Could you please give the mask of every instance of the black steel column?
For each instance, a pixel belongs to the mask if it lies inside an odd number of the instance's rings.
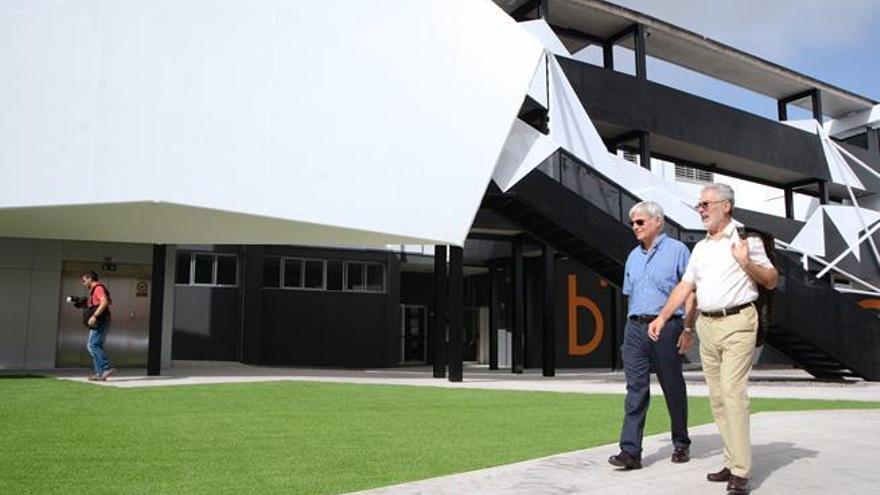
[[[494,267],[490,269],[489,291],[490,289],[489,299],[490,303],[489,314],[489,370],[498,370],[498,324],[499,320],[498,313],[500,311],[499,296],[499,292],[496,286],[499,273],[504,273]]]
[[[651,156],[650,137],[650,133],[646,131],[639,131],[639,143],[640,165],[647,170],[651,170]]]
[[[785,188],[784,191],[785,213],[785,217],[790,219],[794,219],[793,188]]]
[[[555,293],[556,283],[555,260],[555,250],[549,244],[543,244],[543,273],[544,277],[543,286],[543,357],[542,361],[543,376],[548,377],[555,376],[556,360],[556,302]]]
[[[433,346],[433,377],[443,379],[446,375],[446,338],[448,317],[447,312],[448,297],[447,284],[447,268],[446,264],[447,250],[445,245],[436,245],[434,251],[434,284],[431,326]]]
[[[524,326],[525,322],[524,277],[523,242],[521,238],[517,237],[513,242],[512,257],[513,255],[513,288],[514,292],[512,300],[513,310],[513,318],[512,349],[511,371],[518,374],[523,373],[524,367]]]
[[[602,45],[603,49],[603,62],[604,68],[614,70],[614,54],[613,56],[614,43],[607,41]]]
[[[778,115],[779,121],[783,121],[788,120],[787,109],[787,102],[784,100],[778,100],[777,103]]]
[[[634,35],[635,55],[635,59],[636,77],[640,79],[647,79],[646,58],[646,31],[645,26],[641,24],[636,24]]]
[[[827,205],[829,202],[829,194],[827,184],[825,181],[818,181],[818,194],[819,200],[821,205]]]
[[[550,11],[549,4],[549,0],[540,0],[538,9],[540,9],[538,13],[540,18],[545,20],[549,25],[549,17]]]
[[[150,310],[148,347],[147,358],[147,375],[152,376],[160,375],[161,367],[162,329],[163,324],[164,292],[166,261],[166,245],[155,244],[153,248],[152,267],[152,286],[150,296]]]
[[[817,89],[814,89],[811,95],[811,99],[813,114],[814,119],[818,121],[820,124],[823,123],[823,113],[821,97],[821,91]]]
[[[449,382],[461,382],[463,377],[463,266],[463,247],[450,246],[449,271],[449,319],[448,358]]]

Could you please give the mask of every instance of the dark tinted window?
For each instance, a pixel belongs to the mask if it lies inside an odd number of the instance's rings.
[[[347,262],[347,279],[346,290],[353,291],[364,291],[364,263],[356,262]]]
[[[324,265],[323,261],[313,260],[305,260],[305,288],[319,289],[323,287],[323,271]]]
[[[373,291],[380,292],[384,291],[384,265],[380,264],[369,264],[367,267],[367,291]]]
[[[302,287],[302,260],[296,259],[286,259],[284,262],[284,287]]]
[[[214,255],[205,255],[197,254],[195,257],[195,271],[194,284],[214,284],[213,275]]]

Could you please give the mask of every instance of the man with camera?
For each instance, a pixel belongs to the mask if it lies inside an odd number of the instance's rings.
[[[84,316],[84,324],[90,329],[87,350],[92,358],[94,373],[89,377],[89,381],[106,381],[113,373],[115,369],[111,367],[103,348],[110,322],[110,311],[111,299],[108,291],[104,285],[100,283],[98,273],[91,271],[81,275],[82,285],[89,290]]]

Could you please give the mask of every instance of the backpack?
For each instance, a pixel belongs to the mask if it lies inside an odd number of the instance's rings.
[[[773,312],[775,289],[768,289],[756,283],[758,291],[758,298],[754,303],[757,311],[759,321],[756,338],[756,347],[761,347],[769,334],[773,323]],[[737,231],[741,239],[745,240],[749,237],[758,237],[763,243],[765,253],[771,264],[776,265],[775,239],[770,233],[749,227],[738,227]]]
[[[112,304],[112,300],[109,289],[104,284],[98,283],[91,289],[88,301],[90,302],[96,287],[101,286],[104,290],[108,302],[108,306],[102,314],[97,317],[98,323],[99,324],[103,323],[109,320],[111,314],[109,306]],[[87,327],[89,327],[88,322],[91,317],[99,306],[93,306],[87,305],[83,310],[83,324]]]

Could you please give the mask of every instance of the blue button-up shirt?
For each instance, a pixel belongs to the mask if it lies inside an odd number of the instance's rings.
[[[657,315],[665,304],[670,293],[683,276],[689,260],[690,253],[684,244],[661,233],[655,241],[650,250],[645,250],[641,244],[632,250],[626,262],[623,287],[622,291],[629,297],[628,316],[637,315]],[[678,308],[675,314],[682,315],[684,309]]]

